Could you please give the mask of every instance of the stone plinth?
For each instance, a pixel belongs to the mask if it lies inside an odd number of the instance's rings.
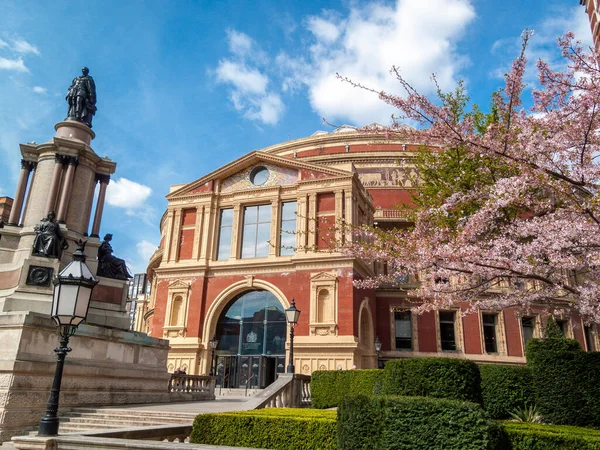
[[[77,121],[70,120],[66,120],[55,125],[56,136],[62,138],[75,139],[90,145],[91,141],[95,138],[95,134],[89,127],[82,123]]]
[[[60,398],[60,407],[169,402],[168,384],[170,376],[166,369],[168,341],[150,337],[145,334],[82,324],[70,341],[70,346],[73,350],[66,358]],[[46,406],[56,365],[56,359],[53,349],[57,347],[59,340],[56,327],[51,319],[38,313],[25,312],[21,313],[0,313],[0,417],[0,441],[8,440],[13,436],[21,434],[25,428],[38,425]]]

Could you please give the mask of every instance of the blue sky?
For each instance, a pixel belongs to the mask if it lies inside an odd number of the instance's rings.
[[[141,1],[0,0],[0,195],[13,196],[20,167],[19,142],[45,142],[53,136],[53,125],[65,117],[67,110],[64,98],[70,82],[86,64],[97,85],[98,100],[94,126],[97,137],[92,143],[95,152],[118,162],[109,187],[101,233],[113,232],[115,254],[126,259],[133,272],[144,271],[147,260],[159,242],[159,220],[166,207],[169,185],[190,182],[252,150],[287,140],[309,136],[318,129],[329,130],[322,122],[323,117],[331,123],[361,126],[373,122],[388,124],[393,111],[373,95],[354,89],[334,79],[336,71],[377,89],[399,92],[389,70],[392,65],[400,66],[403,75],[425,94],[433,90],[429,77],[435,71],[443,89],[451,89],[459,79],[464,79],[472,101],[486,107],[490,93],[502,84],[501,77],[519,51],[519,36],[525,28],[535,29],[528,57],[558,61],[555,38],[570,29],[587,44],[591,41],[587,16],[577,0],[494,1],[486,0],[310,1]]]

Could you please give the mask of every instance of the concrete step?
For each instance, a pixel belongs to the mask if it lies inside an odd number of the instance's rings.
[[[248,388],[247,392],[245,388],[226,388],[220,389],[218,386],[215,390],[215,395],[219,397],[250,397],[255,395],[263,390],[263,389]]]
[[[183,423],[194,419],[197,414],[181,415],[183,414],[173,415],[160,414],[154,415],[120,414],[96,413],[71,413],[60,416],[61,420],[65,419],[69,419],[74,421],[78,421],[83,418],[87,419],[102,420],[121,420],[126,421],[130,420],[141,421],[161,421],[171,423]]]

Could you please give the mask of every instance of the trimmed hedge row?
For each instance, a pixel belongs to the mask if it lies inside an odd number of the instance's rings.
[[[189,442],[202,444],[262,448],[268,448],[273,450],[322,449],[336,449],[336,412],[305,409],[288,408],[276,409],[270,408],[261,410],[197,415],[195,419]]]
[[[501,427],[491,420],[479,404],[454,400],[418,397],[397,397],[393,396],[379,397],[356,396],[344,398],[338,410],[338,449],[343,450],[382,450],[405,449],[449,450],[456,449],[484,450],[495,449],[501,435]]]
[[[481,403],[480,373],[477,365],[473,361],[450,358],[408,358],[388,361],[385,366],[381,394],[386,395],[411,396],[420,396],[453,399]]]
[[[527,353],[528,365],[532,369],[536,401],[536,405],[544,420],[556,424],[587,426],[600,426],[600,353],[596,352],[587,353],[582,350],[577,341],[569,339],[548,338],[543,340],[535,339],[530,341],[527,346]]]
[[[480,365],[479,368],[481,379],[481,390],[484,409],[495,419],[502,419],[510,417],[510,412],[536,404],[535,399],[532,372],[529,367],[519,366],[497,365]]]
[[[383,370],[373,369],[367,370],[325,371],[316,371],[312,373],[311,382],[311,395],[312,407],[320,409],[337,407],[344,397],[356,395],[364,395],[368,396],[379,393],[383,374]]]
[[[504,422],[503,425],[505,437],[508,441],[505,448],[513,450],[600,450],[600,430],[595,430],[578,427],[521,423],[515,422]]]

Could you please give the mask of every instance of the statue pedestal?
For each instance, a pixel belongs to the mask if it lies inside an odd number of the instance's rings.
[[[91,142],[95,137],[95,133],[86,125],[80,122],[72,120],[67,120],[57,123],[54,127],[56,131],[56,137],[63,138],[71,139],[75,139],[85,143],[89,146]]]
[[[170,376],[166,369],[169,341],[150,337],[142,333],[118,330],[83,323],[68,344],[74,350],[66,357],[60,396],[60,410],[71,407],[170,402],[168,384]],[[26,427],[37,426],[44,412],[48,399],[56,364],[56,357],[53,350],[60,341],[54,321],[43,315],[29,312],[10,313],[0,313],[0,396],[0,442],[8,440],[13,436],[23,434]]]

